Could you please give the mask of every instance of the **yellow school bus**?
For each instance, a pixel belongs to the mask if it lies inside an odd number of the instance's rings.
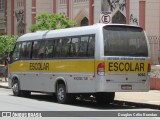
[[[13,51],[10,56],[9,75],[9,85],[12,89],[14,95],[19,96],[25,96],[30,95],[31,92],[43,92],[55,94],[58,102],[61,103],[67,103],[75,100],[77,96],[86,97],[92,96],[97,102],[102,103],[108,103],[113,102],[115,96],[115,92],[149,91],[149,77],[148,73],[150,72],[150,50],[148,41],[145,32],[142,28],[134,26],[114,24],[94,24],[96,25],[82,27],[70,28],[58,30],[42,31],[31,33],[26,34],[18,38]]]

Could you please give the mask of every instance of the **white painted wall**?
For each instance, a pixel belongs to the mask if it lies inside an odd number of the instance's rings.
[[[101,0],[95,0],[94,3],[94,23],[99,23],[100,19],[101,9]]]
[[[43,13],[53,13],[53,9],[52,8],[53,4],[52,0],[36,0],[36,11],[37,15]]]
[[[151,53],[152,63],[155,64],[159,64],[158,61],[158,53],[160,42],[160,1],[158,0],[146,0],[146,26],[145,24],[146,28],[146,32],[148,36],[149,40],[151,44],[150,43],[151,49]]]
[[[26,31],[27,33],[31,31],[30,30],[32,23],[32,0],[26,0],[26,10],[27,8],[26,13]]]
[[[133,15],[133,19],[137,19],[138,24],[137,24],[132,21],[130,21],[130,24],[135,25],[139,25],[139,0],[130,0],[130,16],[132,14]]]

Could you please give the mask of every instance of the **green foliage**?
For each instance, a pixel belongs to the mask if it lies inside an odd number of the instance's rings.
[[[38,30],[49,30],[60,29],[72,27],[76,25],[77,24],[73,21],[68,20],[68,19],[65,15],[61,14],[42,14],[36,17],[37,22],[36,24],[31,26],[31,32],[34,32]]]
[[[3,57],[8,53],[12,51],[15,43],[18,37],[19,36],[10,36],[12,37],[8,36],[0,36],[0,57],[2,58]]]

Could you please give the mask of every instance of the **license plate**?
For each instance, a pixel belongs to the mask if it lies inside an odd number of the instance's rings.
[[[132,85],[121,85],[121,89],[124,90],[132,90]]]

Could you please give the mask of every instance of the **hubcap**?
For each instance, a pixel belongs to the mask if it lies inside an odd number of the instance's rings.
[[[58,92],[58,96],[59,100],[63,100],[64,98],[64,89],[63,88],[59,88]]]
[[[18,89],[18,83],[14,83],[13,87],[12,85],[12,89],[14,92],[18,92],[19,87]]]

